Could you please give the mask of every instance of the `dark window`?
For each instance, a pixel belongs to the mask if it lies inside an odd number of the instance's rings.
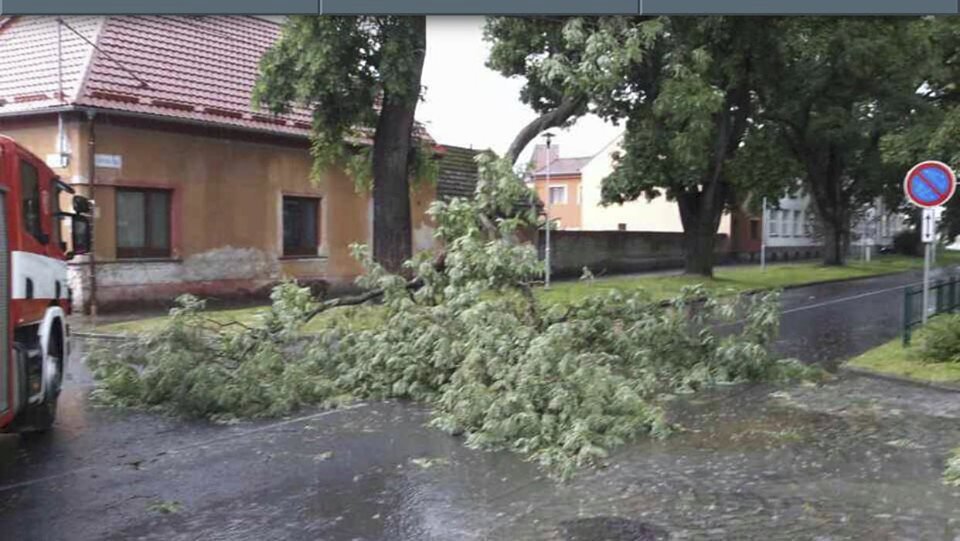
[[[169,190],[116,189],[116,216],[117,256],[122,258],[170,257],[170,222],[171,194]]]
[[[619,223],[618,226],[618,230],[621,231],[626,231],[627,229],[627,224],[625,223]]]
[[[42,234],[40,205],[41,203],[39,175],[37,168],[31,164],[25,161],[21,161],[21,166],[20,170],[21,178],[21,209],[23,217],[23,223],[24,229],[37,239],[41,238]]]
[[[754,240],[759,240],[760,225],[760,221],[757,219],[751,219],[749,223],[749,231],[750,239],[756,241]]]
[[[315,198],[293,197],[283,197],[283,254],[287,256],[302,255],[317,255],[318,241],[318,227],[319,199]]]

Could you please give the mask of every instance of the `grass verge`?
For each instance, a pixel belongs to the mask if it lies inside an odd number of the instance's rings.
[[[871,262],[853,261],[842,267],[826,267],[817,262],[770,265],[764,272],[758,266],[718,267],[713,278],[681,275],[655,276],[648,275],[601,278],[590,281],[557,282],[548,290],[539,289],[536,294],[544,303],[571,303],[608,290],[627,291],[645,289],[655,301],[675,297],[685,286],[702,285],[710,292],[721,295],[734,294],[760,289],[771,289],[829,281],[870,277],[922,268],[922,258],[891,255],[876,258]],[[369,327],[378,323],[382,318],[376,307],[363,306],[338,309],[315,318],[304,328],[307,332],[320,330],[329,326],[335,321],[354,327]],[[99,325],[94,330],[98,332],[118,334],[134,334],[156,330],[166,318],[161,316]],[[208,316],[222,323],[237,321],[248,324],[256,321],[264,306],[208,311]],[[960,264],[960,253],[948,253],[938,255],[938,264]]]
[[[928,383],[960,384],[960,364],[954,363],[924,363],[914,357],[912,349],[903,347],[901,340],[898,338],[848,361],[847,366],[877,372],[883,374],[908,378]]]

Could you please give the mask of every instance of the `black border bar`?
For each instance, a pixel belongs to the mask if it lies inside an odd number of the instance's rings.
[[[719,14],[742,15],[891,15],[960,14],[960,0],[268,0],[0,0],[0,15],[147,14],[241,14],[260,15],[310,14],[350,15],[354,14],[439,15],[522,15],[545,14],[597,15],[610,14],[637,15],[708,15]]]

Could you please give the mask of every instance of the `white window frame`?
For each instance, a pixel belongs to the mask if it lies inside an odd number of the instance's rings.
[[[790,219],[791,215],[788,210],[780,210],[780,217],[781,237],[788,237],[790,234]]]
[[[766,225],[768,229],[768,237],[779,237],[779,211],[775,210],[768,211],[769,221]]]
[[[547,197],[551,205],[566,205],[568,201],[567,186],[562,184],[560,185],[549,185],[547,189]],[[562,201],[557,202],[553,201],[552,194],[552,190],[557,189],[561,190],[562,197]]]
[[[802,237],[802,230],[803,212],[800,210],[794,210],[793,215],[794,220],[793,229],[794,237]]]

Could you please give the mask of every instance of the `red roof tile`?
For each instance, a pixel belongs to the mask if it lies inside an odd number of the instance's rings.
[[[66,26],[59,30],[63,53],[62,76],[65,98],[61,101],[57,96],[61,78],[57,69],[58,23],[54,17],[26,17],[16,19],[4,29],[0,25],[0,115],[62,105],[79,105],[184,120],[304,136],[309,135],[312,119],[309,111],[297,108],[280,118],[251,107],[251,93],[258,74],[260,57],[280,36],[281,25],[257,17],[237,16],[175,17],[147,16],[118,16],[114,17],[64,17]],[[86,41],[97,44],[96,49]]]
[[[550,163],[550,173],[552,176],[561,175],[570,175],[580,173],[581,169],[591,161],[593,157],[579,157],[575,158],[562,158],[554,160]],[[536,177],[546,176],[547,171],[547,167],[542,167],[531,174]]]

